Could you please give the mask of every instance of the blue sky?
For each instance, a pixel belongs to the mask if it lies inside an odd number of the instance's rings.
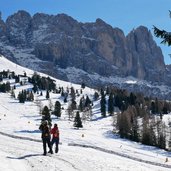
[[[153,25],[154,25],[162,29],[166,29],[167,31],[171,31],[171,18],[169,18],[169,10],[171,10],[171,4],[170,0],[140,0],[142,1],[136,0],[103,0],[0,0],[0,10],[2,13],[2,17],[4,20],[10,15],[20,10],[24,10],[28,11],[32,15],[38,12],[43,12],[49,14],[54,14],[65,13],[69,15],[77,20],[81,22],[94,22],[98,18],[102,19],[109,24],[114,27],[118,27],[124,31],[125,35],[130,32],[134,28],[136,28],[141,25],[146,26],[153,33]],[[157,43],[162,49],[166,64],[171,64],[171,59],[168,54],[171,54],[171,48],[160,44],[161,39],[153,37]]]

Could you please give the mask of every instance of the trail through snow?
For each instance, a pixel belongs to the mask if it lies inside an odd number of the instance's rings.
[[[32,171],[41,170],[45,170],[47,169],[51,171],[60,170],[75,170],[86,171],[92,168],[92,170],[99,170],[100,167],[102,170],[106,170],[109,165],[109,170],[113,169],[114,171],[118,169],[122,171],[121,166],[118,162],[119,158],[121,162],[126,160],[127,161],[132,160],[129,165],[132,165],[132,162],[140,166],[148,168],[152,168],[156,166],[160,166],[162,170],[168,170],[171,166],[166,164],[160,164],[155,162],[151,162],[147,160],[139,159],[131,156],[116,152],[101,148],[94,146],[76,144],[60,145],[60,154],[56,154],[44,156],[40,153],[40,149],[42,145],[40,140],[17,136],[13,136],[0,132],[0,140],[1,138],[0,144],[1,156],[3,163],[9,161],[10,161],[10,170],[23,171],[23,167],[26,170],[34,170]],[[107,162],[113,157],[113,163]],[[117,157],[117,163],[114,162]],[[73,153],[76,149],[77,153]],[[81,155],[86,152],[88,154]],[[8,142],[8,146],[5,142],[4,141]],[[7,158],[3,158],[4,155]],[[95,157],[97,154],[98,158]],[[102,159],[103,163],[100,162]],[[15,167],[17,163],[17,168]],[[7,169],[4,167],[5,171]],[[101,158],[98,156],[101,155]],[[86,161],[86,166],[85,164]]]

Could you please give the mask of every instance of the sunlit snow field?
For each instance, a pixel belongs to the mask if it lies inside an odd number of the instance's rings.
[[[67,110],[66,111],[68,103],[64,104],[60,94],[56,94],[50,93],[50,98],[54,105],[57,100],[61,102],[63,108],[61,118],[58,119],[54,116],[52,116],[52,124],[57,123],[60,131],[60,138],[59,153],[46,156],[42,156],[43,150],[41,139],[41,133],[38,129],[41,121],[41,116],[39,113],[39,109],[36,102],[37,99],[44,105],[49,105],[49,100],[46,100],[45,95],[45,91],[42,96],[35,94],[35,102],[26,102],[23,104],[19,103],[17,99],[11,98],[10,93],[0,93],[0,170],[8,171],[40,171],[59,171],[57,170],[66,171],[126,171],[166,171],[171,169],[171,153],[165,151],[154,147],[146,146],[133,142],[124,139],[120,139],[117,135],[113,133],[113,118],[111,117],[101,118],[99,101],[94,102],[93,109],[93,116],[92,121],[87,121],[83,122],[83,128],[77,129],[73,128],[73,121],[68,119]],[[9,61],[3,57],[0,57],[0,69],[15,71],[16,74],[23,74],[25,71],[29,77],[35,72],[22,67],[21,67]],[[70,87],[72,86],[76,89],[80,90],[82,86],[58,80],[55,79],[57,86]],[[86,87],[83,91],[83,94],[92,97],[94,93],[94,90]],[[23,89],[32,87],[31,83],[23,86],[18,85],[15,91],[16,94]],[[170,113],[165,119],[171,116]],[[166,163],[166,157],[168,160]]]

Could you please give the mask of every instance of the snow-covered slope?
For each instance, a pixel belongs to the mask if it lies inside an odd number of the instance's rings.
[[[69,121],[66,110],[68,105],[62,102],[60,95],[51,93],[50,97],[53,104],[58,99],[62,104],[63,108],[61,118],[58,119],[54,116],[52,116],[52,123],[58,123],[60,131],[60,140],[59,153],[48,156],[42,156],[43,150],[41,139],[41,134],[38,129],[41,119],[36,101],[32,102],[25,102],[24,104],[18,103],[18,100],[10,97],[10,94],[6,93],[0,93],[0,123],[1,127],[0,132],[0,170],[11,171],[15,170],[16,171],[44,171],[48,170],[53,171],[59,170],[64,171],[85,171],[89,170],[94,171],[167,171],[171,170],[171,153],[158,149],[154,147],[146,146],[120,138],[116,135],[112,133],[113,128],[112,125],[113,120],[112,117],[101,118],[99,107],[99,101],[94,102],[93,109],[93,120],[89,121],[83,122],[83,128],[79,129],[75,129],[73,126],[73,121]],[[0,57],[0,66],[1,70],[5,70],[9,69],[18,73],[26,72],[28,75],[32,75],[34,71],[29,70],[13,63],[9,61],[4,57]],[[69,87],[73,86],[74,88],[79,90],[81,86],[67,82],[56,80],[56,84],[59,86]],[[49,105],[49,100],[46,100],[44,91],[41,97],[35,93],[35,99],[39,99],[44,105]],[[87,87],[83,90],[83,94],[94,95],[94,90]],[[22,89],[32,87],[31,83],[24,86],[18,86],[15,91],[18,91]],[[168,162],[165,161],[167,157]]]

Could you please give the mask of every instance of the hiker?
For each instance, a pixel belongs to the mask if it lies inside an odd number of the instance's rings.
[[[47,154],[46,145],[47,144],[49,148],[49,151],[52,155],[53,153],[50,141],[51,136],[50,133],[50,129],[48,125],[48,123],[49,122],[45,121],[43,122],[42,123],[39,128],[42,132],[41,139],[42,137],[43,147],[43,151],[44,151],[43,155],[46,155]]]
[[[59,132],[58,125],[56,124],[54,124],[54,126],[51,130],[52,137],[51,144],[52,148],[53,147],[54,142],[56,146],[55,150],[55,153],[58,153],[59,147],[58,149],[59,139]]]

